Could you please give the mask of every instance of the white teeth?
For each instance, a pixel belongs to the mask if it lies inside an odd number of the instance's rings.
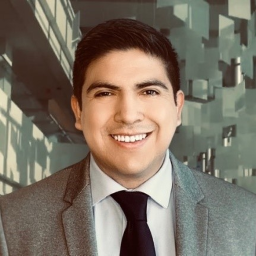
[[[127,143],[131,142],[140,141],[146,138],[147,135],[145,134],[137,134],[139,135],[134,135],[130,136],[126,135],[127,136],[121,135],[112,135],[112,136],[116,141],[127,142]]]
[[[131,142],[135,142],[136,138],[136,136],[131,136],[130,139]]]

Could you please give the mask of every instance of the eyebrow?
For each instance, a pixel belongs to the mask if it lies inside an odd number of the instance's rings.
[[[104,88],[113,90],[120,91],[120,87],[106,82],[94,82],[86,89],[87,94],[91,92],[91,91],[95,89]],[[163,89],[168,91],[169,90],[167,86],[162,82],[158,80],[150,80],[146,81],[136,84],[136,89],[142,89],[151,86],[157,86],[163,88]]]
[[[137,89],[142,89],[146,87],[153,86],[157,86],[162,88],[168,91],[169,90],[167,86],[162,82],[158,80],[151,80],[147,81],[136,84]]]
[[[87,93],[87,94],[91,92],[92,90],[100,88],[104,88],[114,90],[120,90],[120,87],[118,86],[113,85],[106,82],[95,82],[93,83],[88,87],[86,91]]]

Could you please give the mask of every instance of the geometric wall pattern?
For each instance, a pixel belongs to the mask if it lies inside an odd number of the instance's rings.
[[[128,18],[137,19],[156,28],[169,38],[178,52],[180,63],[182,83],[182,88],[186,96],[186,101],[182,118],[182,125],[177,131],[170,148],[179,159],[188,165],[242,186],[256,193],[256,74],[256,0],[135,0],[131,1],[125,0],[114,1],[110,0],[93,1],[81,0],[71,0],[75,12],[80,12],[81,29],[84,34],[92,27],[101,22],[114,18]]]
[[[33,124],[29,118],[23,114],[21,110],[11,100],[5,92],[0,89],[0,173],[0,194],[4,194],[12,192],[12,191],[40,180],[67,166],[80,160],[87,154],[88,150],[86,146],[82,144],[55,143],[51,141],[39,130],[37,126]]]
[[[185,92],[187,101],[184,108],[182,125],[178,130],[171,147],[172,151],[182,160],[195,167],[214,175],[246,187],[256,192],[256,60],[256,23],[255,4],[250,0],[242,1],[234,0],[224,1],[220,4],[211,4],[202,0],[194,1],[178,1],[159,1],[159,7],[167,6],[166,2],[173,2],[173,16],[183,21],[183,26],[178,27],[164,31],[177,50],[180,60],[182,72],[182,88]]]
[[[35,12],[36,17],[44,25],[42,33],[39,26],[33,25],[27,18],[26,29],[37,29],[38,34],[53,37],[54,30],[60,36],[55,38],[55,53],[50,55],[52,42],[46,42],[43,49],[48,55],[35,51],[50,61],[45,65],[38,65],[40,71],[44,71],[48,74],[37,82],[46,86],[51,83],[42,83],[43,79],[55,78],[51,81],[57,90],[52,97],[69,99],[71,90],[70,81],[71,77],[70,68],[73,56],[67,52],[68,47],[60,45],[60,48],[56,48],[57,43],[67,41],[71,51],[79,36],[79,31],[71,29],[77,26],[80,18],[82,32],[86,33],[89,28],[105,20],[113,18],[131,18],[140,20],[158,29],[170,39],[177,51],[180,63],[182,88],[186,96],[186,100],[182,117],[182,124],[177,130],[170,148],[179,159],[190,166],[246,188],[256,193],[256,54],[256,0],[144,0],[139,1],[133,0],[71,1],[76,13],[81,9],[80,16],[72,14],[70,2],[66,0],[23,0],[17,1],[9,0],[0,4],[24,6],[41,7],[41,14],[48,14],[44,17]],[[82,158],[87,152],[87,145],[60,143],[49,140],[49,135],[42,133],[13,101],[14,85],[21,84],[22,80],[17,69],[13,71],[12,62],[8,63],[8,39],[8,30],[6,35],[0,34],[0,166],[0,194],[9,192],[13,189],[29,184],[49,175],[65,166]],[[38,100],[42,95],[40,87],[36,94],[32,93],[33,97]],[[57,21],[46,18],[51,15],[53,9]],[[0,11],[0,20],[8,17]],[[18,72],[18,84],[12,79]],[[24,49],[17,52],[26,57]],[[73,19],[62,19],[63,14]],[[21,39],[22,46],[26,46],[25,41]],[[60,117],[59,112],[55,111],[56,117]],[[28,52],[32,52],[31,47],[27,47]],[[16,58],[18,54],[13,54],[14,62]],[[52,69],[57,67],[58,74]],[[26,8],[27,12],[31,13],[31,9]],[[39,84],[33,83],[34,89]],[[74,126],[71,119],[69,125]],[[20,18],[28,17],[21,14]],[[29,74],[36,74],[33,70]],[[59,84],[54,82],[60,79]],[[38,43],[44,41],[37,39]],[[0,26],[4,27],[3,21]],[[63,117],[68,115],[64,112]],[[66,55],[68,62],[64,59]],[[65,32],[66,36],[61,35]]]

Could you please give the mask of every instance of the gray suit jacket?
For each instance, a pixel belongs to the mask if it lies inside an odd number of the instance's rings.
[[[2,256],[44,256],[49,255],[96,256],[97,252],[92,207],[89,171],[89,155],[84,160],[53,175],[41,181],[0,198],[1,219],[0,224],[0,252]],[[177,256],[185,255],[192,256],[254,256],[256,240],[256,195],[243,189],[201,172],[190,169],[170,155],[174,172],[174,185],[176,221],[176,246]]]

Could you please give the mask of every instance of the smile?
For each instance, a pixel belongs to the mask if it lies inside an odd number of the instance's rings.
[[[146,132],[145,134],[140,134],[128,136],[129,135],[111,135],[113,139],[114,138],[116,141],[130,143],[132,142],[144,140],[147,136]]]

